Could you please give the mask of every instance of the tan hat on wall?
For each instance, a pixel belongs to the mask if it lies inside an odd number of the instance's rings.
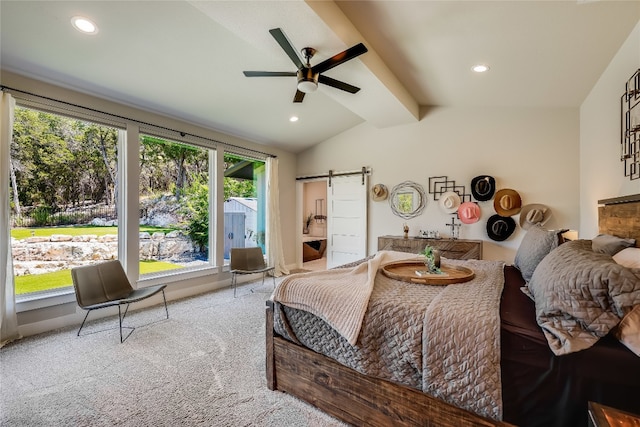
[[[523,206],[520,212],[519,225],[524,229],[528,229],[533,225],[537,225],[544,226],[552,216],[552,213],[549,207],[543,204],[529,204],[524,206]]]
[[[494,208],[497,214],[504,217],[509,217],[515,215],[519,213],[521,209],[521,198],[518,192],[512,189],[501,189],[495,194],[494,203]]]
[[[372,187],[371,194],[372,200],[377,201],[382,201],[387,199],[388,195],[388,191],[385,185],[381,184],[377,184]]]

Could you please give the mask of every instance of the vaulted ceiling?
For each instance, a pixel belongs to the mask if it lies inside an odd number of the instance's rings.
[[[479,107],[578,107],[640,18],[640,1],[573,0],[511,1],[300,1],[4,1],[0,2],[1,65],[2,69],[215,129],[270,146],[298,152],[366,121],[379,128],[419,121],[421,106]],[[246,78],[244,70],[295,71],[295,66],[268,31],[280,27],[298,50],[308,46],[318,50],[310,64],[316,64],[362,41],[370,51],[322,74],[362,88],[355,95],[320,84],[318,91],[306,95],[303,103],[292,103],[296,88],[296,77]],[[96,35],[83,35],[72,27],[70,19],[78,14],[92,19],[100,29]],[[471,66],[478,63],[489,64],[490,71],[480,74],[471,72]],[[299,116],[297,123],[288,122],[291,115]]]

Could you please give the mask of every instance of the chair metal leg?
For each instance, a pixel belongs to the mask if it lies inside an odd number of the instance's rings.
[[[89,314],[91,310],[87,310],[86,314],[82,323],[77,333],[78,338],[80,335],[80,333],[84,325]]]
[[[124,313],[122,313],[121,306],[125,304],[125,303],[119,303],[118,307],[119,327],[120,339],[121,344],[132,334],[135,329],[135,327],[122,326],[129,309],[130,303],[126,303],[126,308],[125,309]],[[169,319],[168,306],[167,307],[166,295],[164,289],[162,289],[162,293],[165,311],[167,320]],[[78,338],[85,324],[91,309],[89,309],[86,314],[80,327],[77,333]],[[123,336],[123,329],[128,329],[131,331],[125,336]]]
[[[169,319],[169,315],[167,305],[165,294],[165,292],[163,288],[162,293],[163,298],[166,314],[166,318]]]
[[[236,274],[234,273],[232,273],[231,285],[234,291],[234,298],[236,298],[236,294],[237,282]]]
[[[124,315],[121,316],[121,308],[122,304],[118,304],[119,318],[120,341],[122,343],[132,334],[135,329],[135,327],[127,327],[122,325],[124,319],[128,311],[129,305],[131,304],[127,304]],[[130,329],[130,332],[123,338],[122,330],[123,328],[128,329]]]

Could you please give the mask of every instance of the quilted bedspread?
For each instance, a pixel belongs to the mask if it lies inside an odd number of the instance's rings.
[[[578,240],[563,244],[542,260],[536,269],[529,285],[529,290],[535,300],[537,321],[542,328],[551,350],[557,355],[572,353],[591,347],[602,337],[618,324],[624,315],[640,304],[640,269],[626,268],[616,263],[610,255],[594,252],[590,240]]]
[[[306,311],[277,303],[274,320],[276,332],[286,338],[327,356],[359,372],[416,388],[457,406],[497,420],[502,418],[500,366],[499,302],[504,283],[503,269],[504,263],[496,261],[457,260],[443,259],[444,264],[463,265],[474,270],[476,276],[469,282],[445,286],[431,286],[397,281],[377,272],[357,341],[353,344],[319,316]]]

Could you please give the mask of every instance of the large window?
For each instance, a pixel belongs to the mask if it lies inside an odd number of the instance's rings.
[[[265,163],[259,160],[251,159],[240,155],[226,154],[224,158],[225,167],[224,192],[224,258],[227,263],[231,247],[261,247],[265,253],[265,237],[266,233],[265,216],[266,199],[265,194]]]
[[[14,130],[10,153],[10,173],[12,220],[12,247],[17,297],[41,293],[72,286],[70,268],[103,259],[116,259],[118,251],[118,223],[116,203],[119,186],[117,181],[118,129],[31,109],[17,107],[15,111]]]
[[[156,136],[174,132],[159,128],[157,135],[150,125],[141,134],[137,125],[118,124],[118,128],[25,107],[16,107],[11,154],[11,166],[12,250],[18,299],[25,300],[55,291],[69,292],[72,285],[70,270],[74,267],[125,256],[124,264],[138,263],[139,278],[157,280],[159,276],[172,276],[172,280],[180,280],[182,272],[190,274],[207,267],[220,267],[228,262],[229,248],[259,246],[265,251],[266,226],[265,221],[266,194],[265,163],[261,159],[248,156],[240,147],[233,147],[236,151],[217,150],[217,142],[176,133],[175,139]],[[222,179],[224,191],[215,191]],[[132,198],[138,201],[138,207],[131,205]],[[135,134],[133,142],[125,139]],[[222,161],[217,155],[224,152]],[[116,123],[103,118],[106,123]]]
[[[167,270],[201,266],[209,264],[210,188],[210,164],[209,159],[211,150],[147,135],[141,135],[140,140],[140,262],[140,275],[153,274]],[[150,227],[159,228],[152,233],[144,230]]]

